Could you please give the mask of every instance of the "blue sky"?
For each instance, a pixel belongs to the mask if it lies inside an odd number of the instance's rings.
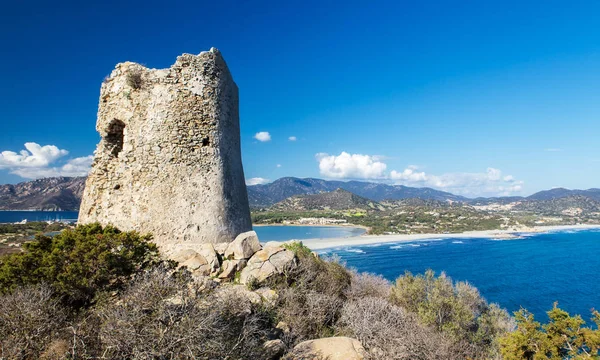
[[[254,183],[286,176],[373,180],[416,186],[429,186],[469,196],[486,195],[525,195],[550,187],[587,188],[600,186],[600,2],[596,1],[521,1],[432,1],[410,2],[253,1],[87,2],[15,1],[1,5],[0,30],[2,84],[0,91],[0,183],[14,183],[41,176],[80,174],[85,171],[99,138],[94,128],[100,84],[119,61],[134,61],[156,68],[169,67],[180,53],[198,53],[213,46],[221,50],[240,89],[242,151],[246,177]]]

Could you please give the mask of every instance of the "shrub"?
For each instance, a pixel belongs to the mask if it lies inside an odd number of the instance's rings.
[[[126,77],[127,84],[132,88],[136,90],[141,88],[143,84],[142,74],[141,70],[134,70],[130,72],[129,72]]]
[[[135,232],[122,232],[111,226],[103,227],[98,224],[77,226],[74,230],[66,230],[53,237],[37,235],[35,241],[25,244],[25,252],[0,258],[0,292],[6,293],[14,290],[19,286],[42,283],[48,283],[56,294],[69,304],[78,307],[89,303],[98,291],[117,289],[135,272],[155,264],[159,261],[157,246],[150,242],[151,236],[142,236]]]
[[[343,305],[343,300],[336,296],[321,293],[295,287],[281,291],[279,295],[279,302],[276,309],[277,313],[277,320],[285,322],[290,328],[290,333],[286,339],[287,345],[291,347],[299,342],[306,340],[324,337],[328,337],[334,335],[334,327],[340,315],[340,312]]]
[[[266,339],[267,331],[271,324],[269,316],[258,306],[253,304],[240,293],[229,291],[213,294],[203,291],[187,276],[173,276],[170,271],[163,268],[157,268],[136,279],[124,292],[117,303],[111,302],[97,311],[101,320],[100,337],[107,358],[164,359],[176,357],[182,359],[263,358],[262,345]]]
[[[457,343],[466,343],[478,357],[495,356],[498,350],[496,341],[497,337],[512,329],[512,324],[507,313],[495,305],[489,305],[480,295],[477,289],[464,282],[460,282],[454,285],[451,280],[443,273],[437,278],[432,270],[428,270],[425,274],[415,276],[408,272],[403,276],[399,277],[392,289],[391,302],[418,315],[419,320],[425,325],[433,326],[438,330],[448,335]]]
[[[10,359],[39,358],[45,348],[51,344],[54,338],[58,338],[66,326],[67,313],[60,303],[53,297],[51,287],[41,284],[20,288],[0,298],[0,359]]]
[[[346,289],[345,294],[348,299],[360,299],[366,297],[379,297],[387,300],[390,296],[391,292],[391,283],[382,276],[368,273],[359,273],[355,271],[351,271],[351,285]]]
[[[373,297],[365,297],[360,299],[349,301],[344,305],[338,326],[341,333],[355,338],[363,344],[373,359],[444,359],[461,358],[451,353],[451,342],[432,329],[420,325],[414,315],[397,306],[392,305],[385,299]]]
[[[298,265],[286,274],[287,282],[283,287],[293,286],[308,290],[343,298],[345,290],[351,285],[351,274],[346,268],[335,259],[328,261],[322,259],[312,253],[310,249],[305,246],[300,242],[294,242],[285,245],[287,249],[294,252],[298,260]]]
[[[596,325],[596,330],[585,326],[585,322],[579,315],[572,317],[555,303],[553,309],[548,312],[549,322],[543,326],[535,320],[534,316],[525,309],[515,312],[515,316],[517,324],[517,329],[501,338],[500,342],[502,357],[507,360],[528,359],[591,359],[600,357],[600,313],[594,310],[592,318]]]

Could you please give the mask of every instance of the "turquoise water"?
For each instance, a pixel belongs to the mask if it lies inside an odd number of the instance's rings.
[[[78,212],[66,211],[0,211],[0,223],[10,223],[19,222],[26,219],[28,221],[76,221],[78,216]]]
[[[358,270],[380,274],[392,281],[407,270],[415,273],[422,273],[430,268],[438,272],[444,271],[456,281],[467,281],[476,286],[488,301],[495,302],[511,312],[523,307],[535,314],[536,318],[543,320],[547,319],[545,312],[552,308],[553,302],[558,301],[560,307],[574,314],[580,314],[589,325],[592,308],[600,309],[600,231],[572,231],[530,235],[523,234],[523,239],[511,240],[467,239],[436,239],[431,241],[335,248],[321,253],[338,254],[347,265]]]
[[[316,226],[255,226],[254,228],[261,242],[270,241],[278,241],[311,239],[322,238],[334,238],[360,236],[365,233],[365,230],[360,228],[346,227]]]

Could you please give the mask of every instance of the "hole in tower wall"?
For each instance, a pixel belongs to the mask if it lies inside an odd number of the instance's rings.
[[[122,121],[114,119],[109,125],[105,139],[106,143],[106,148],[110,155],[116,158],[123,149],[124,135],[124,131],[125,125]]]

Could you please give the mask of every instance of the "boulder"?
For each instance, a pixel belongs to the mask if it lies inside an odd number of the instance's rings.
[[[213,267],[205,257],[194,250],[190,249],[186,249],[179,252],[171,258],[178,262],[180,267],[186,267],[195,275],[206,276],[210,275],[213,271]]]
[[[293,350],[287,355],[287,359],[294,360],[322,359],[333,360],[362,360],[366,358],[367,354],[365,350],[358,340],[346,337],[331,337],[305,341],[295,346]]]
[[[210,275],[216,275],[221,267],[220,264],[218,255],[214,248],[213,244],[207,243],[209,244],[202,244],[199,249],[198,253],[205,258],[210,268]]]
[[[278,359],[286,352],[286,347],[282,340],[278,339],[270,340],[265,342],[263,346],[265,353],[265,359],[271,360]]]
[[[214,248],[217,253],[217,254],[223,258],[225,257],[224,255],[230,243],[226,242],[228,243],[217,243],[213,244]]]
[[[278,299],[279,299],[279,295],[273,290],[267,287],[263,287],[256,290],[255,289],[255,293],[259,294],[263,300],[263,303],[273,308],[276,304]]]
[[[247,265],[242,271],[240,275],[240,284],[246,284],[253,279],[259,282],[262,282],[274,275],[281,274],[295,266],[296,260],[294,253],[280,246],[268,246],[254,254],[249,260]]]
[[[252,231],[248,231],[238,235],[233,242],[229,244],[224,254],[225,259],[236,259],[234,260],[249,259],[254,254],[261,249],[261,246],[257,236],[256,232]]]
[[[222,270],[218,277],[218,278],[223,279],[232,279],[235,277],[235,273],[243,269],[247,262],[246,260],[224,260],[222,264]]]

